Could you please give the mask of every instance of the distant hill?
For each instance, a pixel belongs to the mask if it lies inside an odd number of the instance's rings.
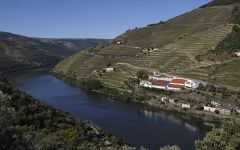
[[[92,39],[44,39],[32,38],[14,34],[5,32],[0,32],[0,72],[6,72],[19,70],[46,65],[51,64],[55,64],[64,58],[72,54],[77,51],[83,50],[87,48],[91,47],[103,42],[105,42],[108,40]]]
[[[205,5],[201,6],[202,8],[214,6],[223,5],[228,5],[238,3],[240,2],[240,0],[212,0],[211,2]]]
[[[155,24],[151,24],[146,27],[130,30],[115,38],[111,43],[103,44],[84,52],[80,52],[64,60],[57,65],[54,70],[57,73],[79,81],[90,77],[93,75],[97,76],[104,86],[122,90],[126,88],[125,82],[130,76],[135,76],[137,71],[141,70],[145,70],[150,73],[159,72],[181,76],[205,81],[219,85],[227,86],[231,88],[240,88],[239,74],[240,70],[239,65],[240,61],[237,57],[233,56],[233,52],[219,53],[216,47],[224,47],[218,45],[227,39],[226,38],[232,33],[234,24],[237,24],[239,9],[239,4],[237,0],[226,5],[218,3],[220,5],[213,5],[213,2],[206,5],[200,8],[176,17],[165,22],[160,22]],[[97,73],[111,64],[117,71],[106,73],[100,75]]]

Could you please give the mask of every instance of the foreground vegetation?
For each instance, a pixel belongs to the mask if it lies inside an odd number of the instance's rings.
[[[40,149],[38,150],[47,149],[59,149],[90,150],[97,149],[95,150],[104,149],[128,149],[128,147],[124,147],[124,142],[120,139],[113,136],[109,133],[102,130],[90,122],[82,120],[78,120],[74,119],[66,113],[49,106],[25,93],[13,90],[7,81],[3,78],[1,78],[0,83],[0,149],[10,150],[11,149],[25,150]]]
[[[197,141],[196,144],[197,150],[239,150],[240,148],[240,121],[239,119],[237,120],[225,121],[221,128],[214,128],[211,132],[207,133],[206,137],[201,141]]]

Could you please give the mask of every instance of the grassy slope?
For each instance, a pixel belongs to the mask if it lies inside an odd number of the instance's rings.
[[[170,73],[195,78],[195,75],[187,74],[190,72],[194,72],[196,68],[201,66],[202,64],[196,60],[197,56],[207,53],[216,47],[216,45],[228,35],[232,30],[233,25],[228,24],[234,5],[227,5],[225,6],[217,6],[197,9],[172,19],[163,24],[137,29],[125,33],[117,37],[114,41],[121,40],[127,41],[124,46],[117,46],[112,43],[99,46],[94,49],[79,53],[71,57],[66,59],[57,65],[55,69],[56,72],[71,75],[75,74],[77,78],[86,78],[95,70],[100,70],[105,67],[109,62],[119,69],[117,72],[104,74],[98,78],[106,85],[117,88],[124,88],[124,81],[138,70],[144,69],[150,72],[155,71]],[[156,52],[147,55],[140,52],[141,50],[149,46],[152,46],[159,49]],[[225,83],[224,78],[219,78],[217,83],[221,84],[226,84],[230,86],[240,86],[239,84],[229,82]],[[239,77],[238,73],[234,73],[233,79]],[[227,76],[233,75],[230,71]],[[230,66],[237,67],[236,65],[229,64]],[[208,72],[208,70],[204,70],[204,72]],[[140,57],[136,57],[137,54]]]

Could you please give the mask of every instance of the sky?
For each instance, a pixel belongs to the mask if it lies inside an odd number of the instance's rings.
[[[211,0],[0,0],[0,31],[8,32],[33,37],[56,38],[113,38],[129,29],[137,27],[142,27],[152,23],[155,23],[161,21],[165,21],[179,15],[197,8],[202,5],[210,1]]]

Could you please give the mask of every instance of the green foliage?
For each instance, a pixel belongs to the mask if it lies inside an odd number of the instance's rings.
[[[196,144],[197,150],[236,150],[240,149],[240,120],[233,120],[229,121],[225,121],[221,128],[214,128],[211,132],[207,133],[206,137],[201,141],[197,141]]]
[[[101,82],[99,80],[95,79],[89,79],[85,81],[83,86],[87,91],[91,91],[96,90],[102,87],[101,84]]]
[[[201,8],[204,8],[214,6],[223,5],[227,5],[236,3],[240,2],[240,0],[213,0],[213,1],[205,5],[201,6]]]
[[[142,70],[140,72],[139,70],[136,74],[136,75],[138,79],[139,81],[139,79],[146,80],[148,79],[148,73]]]
[[[129,79],[124,82],[127,87],[132,90],[132,94],[133,93],[135,92],[135,88],[138,83],[138,80],[134,78],[130,77]]]
[[[216,50],[220,52],[227,51],[238,51],[236,50],[240,49],[240,41],[239,43],[240,37],[240,26],[239,28],[236,24],[233,28],[233,30],[231,34],[230,34],[222,41],[217,45]]]
[[[236,24],[240,24],[240,10],[238,6],[235,6],[233,12],[232,11],[232,16],[230,20],[230,22]]]
[[[182,150],[177,146],[166,146],[162,148],[159,149],[162,150]]]

